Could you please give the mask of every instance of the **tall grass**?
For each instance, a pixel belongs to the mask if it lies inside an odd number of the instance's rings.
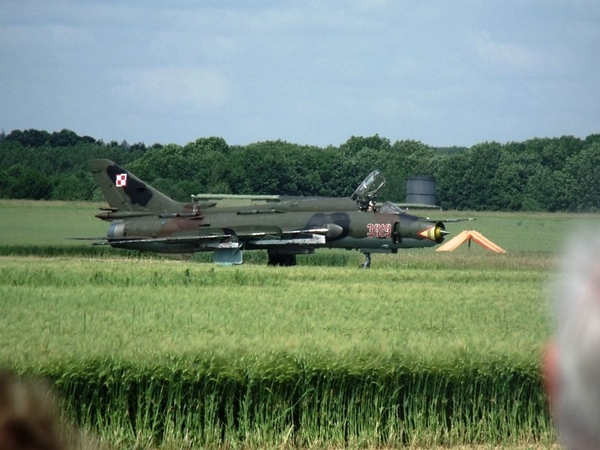
[[[484,444],[489,445],[529,442],[551,442],[555,437],[546,412],[546,405],[535,366],[496,360],[483,365],[464,362],[464,365],[414,367],[400,360],[389,360],[361,369],[339,366],[324,367],[305,358],[276,355],[262,368],[249,366],[240,360],[233,362],[213,358],[171,361],[170,365],[128,364],[108,359],[44,367],[43,374],[54,381],[66,403],[68,413],[84,426],[95,430],[126,447],[156,446],[172,441],[199,447],[241,447],[260,448],[277,446],[320,447],[370,447]]]
[[[486,254],[446,255],[418,252],[381,258],[370,272],[351,267],[265,267],[252,265],[234,268],[142,258],[0,257],[0,364],[51,379],[59,390],[70,415],[82,425],[99,431],[109,441],[128,448],[148,448],[172,443],[178,447],[273,447],[278,446],[361,447],[528,443],[553,442],[555,435],[547,414],[538,371],[539,352],[550,331],[543,288],[553,264],[552,258]]]

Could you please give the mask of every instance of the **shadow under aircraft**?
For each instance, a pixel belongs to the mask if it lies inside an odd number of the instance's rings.
[[[109,245],[115,248],[154,252],[171,256],[191,257],[195,252],[213,252],[214,262],[223,265],[243,264],[244,250],[268,250],[268,265],[292,266],[296,264],[296,254],[312,254],[316,248],[358,249],[367,257],[361,267],[370,267],[372,253],[394,253],[403,248],[431,247],[443,242],[446,233],[444,223],[415,216],[388,202],[378,205],[375,201],[377,193],[385,183],[383,175],[377,170],[372,172],[358,187],[350,198],[320,198],[294,199],[260,205],[232,206],[220,206],[214,201],[178,202],[165,195],[110,160],[100,159],[89,161],[91,170],[108,204],[96,217],[111,223],[105,238],[95,238],[95,245]]]

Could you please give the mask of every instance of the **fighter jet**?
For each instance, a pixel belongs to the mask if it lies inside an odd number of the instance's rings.
[[[96,217],[110,223],[106,238],[96,238],[95,245],[109,245],[115,248],[154,252],[170,256],[190,257],[196,252],[213,252],[213,260],[220,265],[242,264],[244,250],[268,250],[268,265],[292,266],[296,264],[296,255],[313,253],[318,248],[358,249],[366,256],[363,268],[371,267],[371,253],[395,253],[402,248],[429,247],[442,243],[447,232],[443,223],[411,215],[389,202],[378,205],[374,199],[386,180],[378,170],[371,173],[359,186],[350,198],[324,198],[292,199],[269,204],[234,207],[219,206],[216,201],[193,201],[186,203],[175,201],[138,178],[130,172],[106,158],[89,161],[90,168],[108,204]]]

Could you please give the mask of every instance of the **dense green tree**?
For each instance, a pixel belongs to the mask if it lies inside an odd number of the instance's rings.
[[[443,157],[439,160],[435,174],[437,191],[436,194],[437,200],[440,206],[445,209],[466,209],[468,204],[469,191],[467,188],[468,183],[464,179],[464,174],[466,173],[469,162],[466,152],[450,156]]]
[[[570,136],[555,138],[540,138],[504,144],[485,142],[469,148],[436,149],[416,141],[390,141],[377,135],[368,137],[353,136],[338,147],[331,146],[324,148],[297,145],[283,141],[270,141],[231,147],[220,137],[200,138],[183,146],[154,144],[149,149],[142,143],[130,145],[124,140],[120,145],[115,141],[106,144],[89,136],[80,136],[67,129],[52,133],[29,129],[0,134],[0,197],[12,198],[79,200],[84,199],[103,200],[88,168],[88,159],[108,158],[125,167],[167,194],[186,202],[193,193],[276,194],[292,196],[349,196],[365,176],[375,169],[380,169],[388,180],[380,198],[403,202],[406,197],[406,179],[411,176],[432,175],[436,177],[438,202],[445,209],[505,210],[594,211],[600,210],[600,134],[590,135],[584,140]]]
[[[437,179],[438,187],[438,199],[445,208],[468,209],[478,210],[485,209],[499,209],[498,188],[498,181],[495,176],[499,168],[502,154],[502,146],[497,143],[483,143],[472,147],[466,152],[451,156],[446,156],[442,158],[435,174]]]
[[[26,147],[39,147],[44,145],[50,141],[51,137],[50,132],[32,129],[22,131],[20,130],[15,130],[11,132],[6,136],[6,140],[11,141],[17,142],[21,144]]]
[[[276,142],[261,142],[242,147],[237,147],[231,156],[232,169],[231,178],[232,189],[234,193],[243,194],[257,194],[261,195],[278,194],[285,194],[280,191],[280,180],[287,181],[288,177],[280,157],[282,147],[288,144],[277,140]]]
[[[361,137],[353,136],[339,146],[339,162],[341,171],[340,176],[343,178],[336,180],[344,185],[343,191],[345,195],[351,195],[354,190],[363,179],[371,172],[376,169],[382,169],[386,160],[385,155],[390,153],[391,147],[390,141],[377,135],[369,137]]]
[[[567,182],[565,188],[570,194],[570,201],[565,209],[573,211],[600,211],[600,142],[595,142],[584,149],[580,152],[571,156],[566,162],[564,171]]]
[[[51,134],[49,142],[52,147],[62,147],[73,146],[77,144],[81,139],[75,132],[65,129],[64,129],[59,132],[56,132]]]
[[[516,152],[504,151],[501,156],[499,166],[494,175],[495,182],[498,187],[493,196],[495,205],[495,209],[513,211],[521,210],[524,200],[524,194],[529,180],[539,166],[536,157],[526,152]]]
[[[211,192],[213,186],[219,185],[219,189],[229,190],[223,184],[230,166],[228,162],[229,147],[223,138],[210,137],[212,138],[202,138],[182,146],[170,144],[164,146],[154,145],[132,164],[128,165],[128,169],[134,172],[141,178],[154,184],[156,180],[162,180],[163,190],[166,194],[183,201],[188,200],[191,194]],[[183,188],[191,189],[184,194]]]
[[[195,155],[194,161],[196,165],[194,178],[197,184],[193,193],[229,193],[230,189],[227,182],[230,165],[229,161],[230,149],[228,145],[224,139],[215,137],[197,139],[194,143],[187,144],[184,148],[191,147],[188,150]]]
[[[407,179],[415,176],[432,175],[435,173],[439,163],[439,158],[432,148],[418,141],[410,140],[397,141],[392,145],[390,150],[384,157],[385,160],[382,164],[382,169],[387,181],[386,186],[382,192],[382,196],[392,201],[403,202],[406,200],[406,189]]]
[[[314,180],[313,186],[315,191],[312,195],[318,195],[328,197],[339,197],[353,194],[352,191],[353,182],[348,180],[347,175],[346,161],[337,147],[329,146],[316,152],[316,162]]]
[[[55,200],[80,201],[92,199],[96,187],[96,183],[92,176],[89,172],[74,172],[72,173],[56,175],[52,180],[53,187],[50,199]]]
[[[0,192],[4,198],[23,199],[44,200],[50,198],[52,190],[51,184],[47,177],[38,171],[21,165],[13,165],[0,173]]]

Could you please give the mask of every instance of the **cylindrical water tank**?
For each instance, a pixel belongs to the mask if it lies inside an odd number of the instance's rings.
[[[407,178],[407,195],[406,202],[409,203],[431,205],[436,205],[436,184],[435,177],[430,175],[425,176],[416,176]]]

